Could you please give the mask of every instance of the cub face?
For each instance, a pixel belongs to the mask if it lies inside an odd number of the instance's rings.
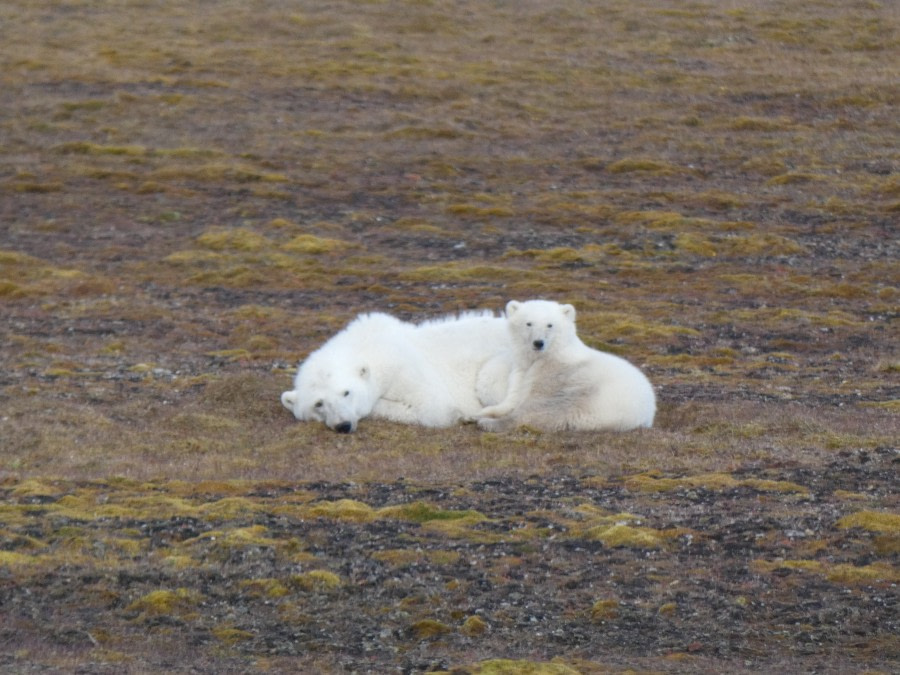
[[[567,343],[575,333],[575,309],[572,305],[543,300],[531,300],[526,302],[510,301],[506,307],[506,314],[510,330],[517,348],[525,350],[533,356],[552,351],[556,345]]]
[[[374,405],[370,393],[368,368],[362,367],[345,371],[304,369],[302,365],[296,379],[294,390],[282,392],[281,402],[299,421],[318,421],[323,423],[329,428],[340,433],[350,433],[356,431],[359,420],[368,415]]]

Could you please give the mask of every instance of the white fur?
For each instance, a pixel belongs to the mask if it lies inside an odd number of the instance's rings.
[[[509,373],[506,398],[499,403],[485,408],[478,414],[480,427],[491,430],[505,430],[524,424],[548,430],[613,430],[622,431],[652,426],[656,405],[652,386],[640,370],[622,358],[587,347],[577,336],[575,323],[576,313],[573,306],[542,300],[524,302],[510,301],[505,312],[513,344],[511,352],[498,355],[485,366],[477,384],[479,391],[487,391],[489,375],[493,377],[507,369]]]
[[[293,390],[282,393],[281,402],[301,421],[323,421],[329,428],[342,432],[354,432],[360,420],[370,415],[395,421],[441,428],[474,416],[485,404],[475,394],[476,377],[483,364],[508,348],[509,339],[505,321],[488,312],[464,314],[414,325],[382,313],[362,314],[307,358],[298,369]],[[501,399],[504,391],[490,401]]]

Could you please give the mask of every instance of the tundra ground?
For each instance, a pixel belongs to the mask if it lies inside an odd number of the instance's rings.
[[[900,18],[894,3],[750,0],[672,4],[647,0],[458,2],[59,2],[12,0],[0,8],[0,662],[13,672],[735,672],[895,672],[900,662],[897,467],[900,168]],[[278,403],[297,362],[361,311],[382,310],[413,320],[535,297],[574,303],[583,340],[641,365],[656,387],[661,409],[654,429],[625,434],[482,433],[471,425],[436,431],[367,420],[349,437],[295,421]]]

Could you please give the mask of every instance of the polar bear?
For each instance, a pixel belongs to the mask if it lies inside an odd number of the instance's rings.
[[[513,347],[511,351],[497,356],[483,367],[475,387],[485,398],[493,391],[494,381],[505,371],[509,373],[506,397],[500,403],[483,408],[477,416],[480,428],[500,431],[524,424],[547,430],[613,430],[622,431],[652,426],[656,407],[655,397],[651,384],[641,371],[624,359],[587,347],[576,335],[576,311],[572,305],[543,300],[533,300],[524,302],[510,301],[505,310]]]
[[[475,394],[476,377],[483,364],[509,348],[509,337],[505,320],[488,311],[411,324],[384,313],[362,314],[309,356],[298,369],[292,389],[281,394],[281,403],[301,421],[319,421],[337,432],[348,433],[355,431],[360,420],[369,416],[433,427],[444,427],[473,416],[487,403],[499,401],[505,392],[498,392],[493,399],[481,400]]]

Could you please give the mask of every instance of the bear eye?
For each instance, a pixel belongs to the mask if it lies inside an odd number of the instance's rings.
[[[553,324],[552,323],[548,323],[547,326],[548,328],[552,328],[553,326]]]
[[[323,402],[321,399],[314,404],[315,409],[316,408],[322,408],[323,404]]]
[[[350,391],[349,390],[345,390],[343,393],[344,398],[345,397],[348,397],[350,395]]]
[[[526,322],[526,326],[529,327],[533,326],[532,325],[532,322]]]

